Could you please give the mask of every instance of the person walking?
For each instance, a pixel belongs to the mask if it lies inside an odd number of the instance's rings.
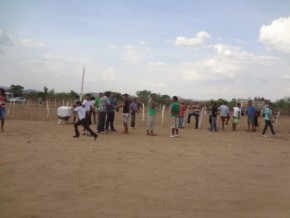
[[[6,116],[5,103],[6,99],[5,94],[5,90],[2,88],[0,88],[0,112],[1,128],[1,132],[4,132],[5,114]]]
[[[136,128],[135,124],[136,116],[137,111],[138,113],[137,99],[135,98],[133,98],[133,100],[130,105],[131,117],[131,128]]]
[[[266,105],[265,112],[265,118],[264,116],[265,123],[264,130],[263,128],[262,135],[264,137],[268,137],[265,135],[268,128],[269,126],[273,136],[277,136],[275,132],[272,124],[273,120],[272,111],[270,105]]]
[[[179,137],[178,132],[179,126],[178,122],[179,118],[180,106],[178,102],[176,101],[178,100],[177,96],[173,96],[171,100],[172,102],[170,106],[171,123],[171,127],[172,133],[170,136],[170,138],[172,138]]]

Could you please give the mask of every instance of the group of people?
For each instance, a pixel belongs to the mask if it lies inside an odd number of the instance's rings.
[[[124,128],[123,133],[128,134],[129,132],[128,128],[129,116],[131,121],[131,128],[136,128],[136,114],[139,110],[136,98],[130,99],[128,94],[123,94],[123,102],[118,105],[113,93],[109,92],[101,93],[96,98],[86,94],[83,102],[79,101],[75,102],[74,112],[78,115],[78,121],[74,121],[75,134],[74,137],[79,137],[80,133],[78,129],[78,126],[82,125],[84,129],[83,134],[88,134],[97,139],[97,133],[105,134],[109,131],[117,131],[114,126],[115,112],[122,108],[122,120]],[[187,107],[182,99],[179,103],[177,96],[173,96],[171,100],[170,109],[170,117],[171,119],[170,126],[172,130],[170,137],[173,138],[178,137],[179,129],[184,128],[184,118],[186,109],[193,111],[187,115],[187,123],[190,123],[191,117],[195,116],[195,129],[199,129],[199,122],[201,111],[200,105],[196,102],[195,102]],[[231,114],[228,106],[226,102],[218,107],[216,102],[211,101],[207,111],[209,115],[210,132],[218,132],[217,121],[218,114],[220,114],[221,125],[223,130],[225,129],[225,125],[229,125],[230,115]],[[158,105],[155,98],[155,94],[151,94],[147,104],[147,135],[156,136],[155,129],[155,124],[157,109]],[[260,111],[255,108],[252,101],[249,101],[245,113],[247,117],[248,131],[255,132],[259,126],[258,119],[261,115]],[[266,134],[267,129],[270,128],[272,135],[277,136],[272,125],[273,121],[273,113],[270,104],[266,105],[262,115],[265,121],[265,125],[262,132],[262,137],[267,137]],[[6,112],[5,107],[5,90],[0,87],[0,111],[1,131],[4,131],[5,116]],[[232,130],[235,131],[241,117],[241,104],[239,103],[232,109]],[[97,127],[96,132],[91,129],[92,117],[94,122],[97,123]]]
[[[80,134],[77,127],[81,124],[84,128],[83,134],[87,134],[91,135],[96,139],[99,134],[96,133],[105,134],[109,131],[117,131],[114,126],[115,112],[122,108],[122,118],[124,129],[123,133],[127,134],[129,133],[128,126],[128,121],[131,114],[131,128],[135,128],[135,118],[138,111],[137,99],[135,98],[130,102],[128,94],[124,94],[122,103],[118,105],[116,100],[112,92],[107,92],[105,93],[99,93],[99,97],[91,97],[90,94],[86,94],[84,99],[82,103],[78,100],[75,104],[74,111],[79,117],[78,122],[74,122],[75,132],[74,137],[79,137]],[[97,133],[93,132],[90,127],[92,118],[96,124],[96,114],[97,116]]]
[[[138,112],[137,98],[133,98],[131,101],[128,94],[123,94],[123,102],[118,105],[114,96],[110,91],[105,93],[100,93],[98,98],[91,98],[90,95],[86,95],[83,103],[77,101],[74,111],[79,114],[79,121],[75,125],[75,137],[79,137],[79,133],[76,126],[83,125],[84,127],[84,131],[96,138],[97,134],[90,129],[91,120],[92,114],[96,123],[95,114],[97,114],[98,121],[97,124],[97,133],[105,134],[109,131],[117,131],[114,126],[115,109],[116,110],[122,109],[122,120],[125,134],[129,133],[128,127],[129,117],[131,118],[131,128],[135,128],[136,113]],[[170,116],[171,120],[170,122],[171,132],[170,137],[172,138],[179,137],[179,129],[184,128],[184,118],[186,109],[193,111],[188,114],[187,123],[190,123],[191,117],[195,116],[195,129],[199,129],[199,121],[201,113],[201,108],[197,101],[186,107],[182,99],[179,103],[177,96],[173,96],[171,100],[170,109]],[[242,113],[241,104],[239,103],[230,111],[226,101],[218,107],[216,102],[211,101],[207,111],[209,114],[209,125],[210,123],[209,131],[214,132],[218,132],[217,123],[218,115],[220,115],[222,130],[225,130],[225,125],[228,125],[232,114],[232,130],[236,131]],[[155,94],[150,94],[147,106],[147,135],[156,136],[155,129],[155,124],[157,109],[158,105],[155,98]],[[246,109],[246,113],[248,126],[248,131],[256,132],[258,125],[258,120],[260,113],[253,105],[252,101],[249,101]],[[272,112],[270,105],[266,105],[264,112],[265,126],[262,132],[262,136],[266,137],[265,134],[269,126],[274,137],[277,136],[274,130],[272,123],[273,119]],[[80,107],[82,107],[85,112],[79,112],[81,111]]]

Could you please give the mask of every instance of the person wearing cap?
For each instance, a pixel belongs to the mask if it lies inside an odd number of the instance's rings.
[[[264,130],[263,128],[262,135],[264,137],[268,137],[265,134],[268,128],[269,126],[272,133],[273,136],[277,136],[273,128],[272,122],[273,122],[272,110],[271,109],[270,105],[266,105],[265,108],[265,118],[264,116],[265,123]]]

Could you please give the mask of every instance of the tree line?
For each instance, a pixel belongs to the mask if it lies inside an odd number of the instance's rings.
[[[16,85],[12,84],[7,91],[12,92],[15,97],[24,97],[33,100],[37,100],[41,99],[43,101],[49,99],[66,100],[76,100],[80,98],[79,94],[72,90],[69,92],[55,92],[54,89],[49,90],[45,85],[42,91],[32,91],[28,93],[24,91],[24,87],[20,85]],[[290,116],[290,97],[285,97],[275,102],[271,102],[270,100],[265,99],[265,103],[267,104],[271,103],[275,110],[280,110]],[[143,103],[146,105],[149,97],[152,92],[149,90],[140,90],[135,93],[136,95],[130,97],[136,97],[139,103]],[[211,99],[208,101],[198,102],[203,106],[209,106],[209,101],[213,100],[219,105],[226,101],[231,109],[237,104],[237,100],[235,99],[228,101],[222,98],[218,99]],[[171,97],[166,94],[154,93],[156,97],[156,102],[161,105],[170,105],[171,101]],[[114,93],[114,97],[119,101],[122,101],[122,93],[112,91],[108,91]],[[179,99],[182,99],[186,105],[192,104],[193,99],[185,99],[179,96]],[[108,92],[104,91],[103,93]]]

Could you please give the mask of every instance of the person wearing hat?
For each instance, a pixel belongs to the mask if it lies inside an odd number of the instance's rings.
[[[265,120],[265,124],[262,134],[263,137],[268,137],[265,134],[267,130],[267,129],[269,126],[273,136],[277,136],[273,128],[272,121],[273,123],[272,111],[270,105],[266,105],[265,108],[265,113],[264,111],[265,115],[264,120]]]

